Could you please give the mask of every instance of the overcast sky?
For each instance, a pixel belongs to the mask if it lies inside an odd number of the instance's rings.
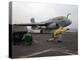
[[[78,23],[77,25],[78,22],[78,6],[76,5],[69,5],[61,4],[47,3],[34,3],[30,2],[32,3],[28,2],[13,2],[12,5],[12,23],[14,24],[25,23],[29,23],[31,18],[34,17],[36,22],[40,22],[45,21],[51,18],[53,18],[59,16],[65,16],[69,13],[71,13],[71,17],[70,15],[69,18],[72,22],[72,23],[69,27],[74,29],[78,29],[77,28]]]

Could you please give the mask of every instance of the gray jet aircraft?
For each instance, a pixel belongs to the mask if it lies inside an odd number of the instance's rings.
[[[20,26],[33,26],[31,27],[34,31],[34,29],[40,29],[40,33],[43,33],[44,30],[51,30],[58,29],[60,26],[65,27],[69,26],[72,22],[68,17],[70,17],[68,16],[72,14],[70,13],[68,13],[66,17],[64,16],[59,16],[48,20],[44,22],[40,22],[40,23],[35,22],[35,19],[33,18],[31,18],[31,23],[23,24],[15,24],[13,25]]]

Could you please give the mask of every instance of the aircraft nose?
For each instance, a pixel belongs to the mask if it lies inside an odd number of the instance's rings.
[[[66,26],[70,25],[72,22],[71,20],[66,20]]]
[[[71,24],[72,22],[72,21],[68,19],[68,20],[63,21],[59,24],[64,27],[65,27]]]
[[[64,27],[69,26],[72,22],[72,21],[68,19],[60,22],[58,22],[59,25]]]

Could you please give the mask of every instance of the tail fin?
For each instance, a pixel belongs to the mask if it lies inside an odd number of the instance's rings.
[[[35,23],[35,19],[33,18],[31,18],[31,23]]]
[[[35,23],[35,19],[33,18],[31,18],[31,23]],[[36,29],[37,26],[33,26],[30,28],[35,29]]]

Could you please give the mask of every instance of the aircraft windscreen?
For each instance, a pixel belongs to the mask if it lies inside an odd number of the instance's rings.
[[[58,17],[53,18],[53,20],[65,20],[63,19],[67,17],[61,16],[60,16]]]

